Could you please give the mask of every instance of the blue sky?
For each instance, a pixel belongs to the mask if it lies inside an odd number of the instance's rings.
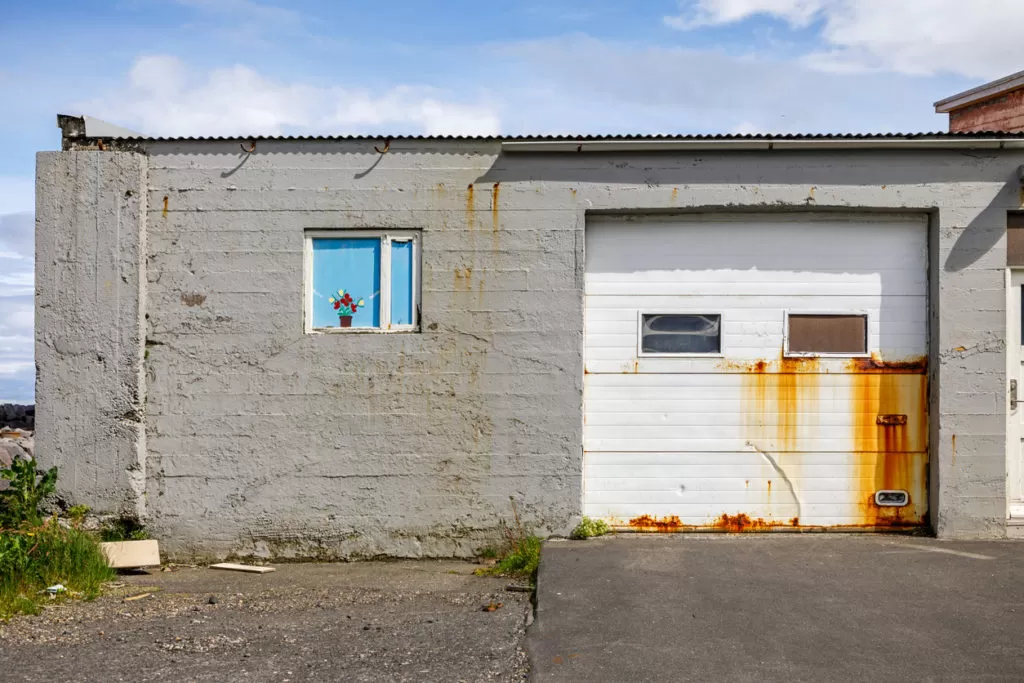
[[[347,133],[513,133],[872,132],[942,130],[947,122],[932,111],[932,101],[1024,67],[1018,44],[1024,32],[1024,4],[1017,0],[714,0],[524,0],[512,3],[391,1],[158,0],[8,2],[0,26],[0,87],[8,96],[0,107],[0,330],[0,401],[33,399],[32,294],[34,152],[59,147],[56,113],[87,113],[147,134]]]

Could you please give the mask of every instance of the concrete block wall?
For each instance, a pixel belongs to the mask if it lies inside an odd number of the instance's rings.
[[[388,155],[377,155],[370,141],[267,141],[247,156],[235,142],[179,141],[138,143],[147,167],[145,290],[145,502],[148,522],[174,557],[242,555],[335,557],[464,555],[496,537],[512,518],[511,499],[528,526],[540,533],[566,533],[580,514],[582,478],[582,329],[583,233],[588,212],[887,211],[927,213],[931,221],[932,360],[931,365],[932,523],[942,537],[991,537],[1005,535],[1005,212],[1022,206],[1016,172],[1024,154],[1008,151],[969,154],[952,151],[830,151],[573,154],[501,154],[497,141],[395,140]],[[315,335],[303,333],[303,231],[326,228],[414,228],[422,231],[422,332],[410,334]],[[40,410],[69,400],[47,389],[39,394]],[[67,230],[60,222],[42,224],[40,235]],[[68,184],[71,179],[40,175],[40,183]]]
[[[143,357],[143,327],[145,296],[145,231],[147,158],[143,155],[120,152],[78,151],[40,153],[37,157],[35,355],[37,370],[36,455],[44,466],[58,465],[58,491],[67,501],[88,503],[97,514],[145,515],[145,451]]]
[[[239,154],[238,145],[150,147],[147,367],[148,487],[152,526],[172,553],[337,557],[466,555],[500,537],[501,524],[513,524],[513,500],[525,524],[539,533],[567,533],[579,510],[581,494],[581,362],[582,296],[575,269],[577,216],[573,209],[542,216],[510,204],[493,183],[478,183],[497,157],[498,145],[395,146],[382,158],[368,144],[260,143],[252,156]],[[410,334],[305,334],[303,328],[303,231],[326,228],[412,228],[422,230],[422,331]]]

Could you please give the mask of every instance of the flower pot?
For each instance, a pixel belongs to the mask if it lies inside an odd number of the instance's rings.
[[[339,327],[346,328],[351,327],[352,321],[352,316],[339,316]]]

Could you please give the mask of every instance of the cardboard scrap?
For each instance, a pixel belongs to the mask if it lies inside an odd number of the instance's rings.
[[[227,570],[254,573],[262,574],[275,571],[275,568],[271,567],[250,565],[231,563],[220,563],[211,565],[210,568],[215,569]]]
[[[105,542],[100,544],[102,551],[106,557],[109,566],[116,569],[121,568],[137,568],[161,565],[160,561],[158,541],[154,540],[139,540],[137,541]]]

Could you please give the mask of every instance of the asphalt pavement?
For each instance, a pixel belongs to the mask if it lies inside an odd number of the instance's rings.
[[[549,542],[544,546],[538,584],[536,619],[526,635],[533,681],[1024,681],[1024,542],[947,542],[929,538],[862,535],[775,535],[757,536],[729,535],[624,535],[581,542]]]

